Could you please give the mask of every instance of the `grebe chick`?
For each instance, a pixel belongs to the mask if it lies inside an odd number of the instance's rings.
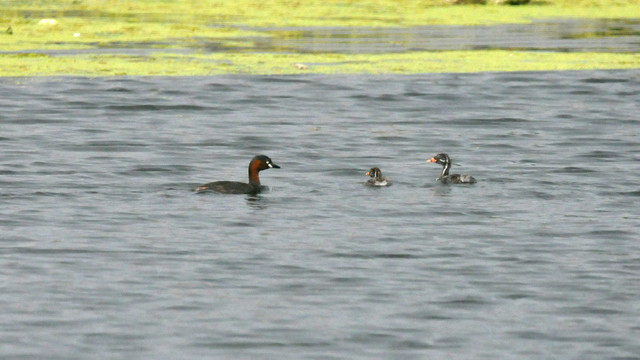
[[[442,165],[443,169],[440,176],[438,178],[439,181],[446,184],[473,184],[477,180],[470,175],[466,174],[448,174],[451,167],[451,161],[449,156],[445,153],[441,153],[436,155],[427,161],[428,162],[436,163]]]
[[[373,167],[365,174],[371,177],[365,184],[365,185],[370,186],[382,187],[387,186],[391,186],[392,182],[389,178],[383,177],[380,169],[376,167]]]

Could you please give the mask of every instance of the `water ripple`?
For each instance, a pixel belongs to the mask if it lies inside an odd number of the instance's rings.
[[[640,341],[629,319],[640,318],[637,299],[640,246],[637,180],[640,176],[639,106],[633,95],[640,91],[636,70],[521,73],[319,76],[249,76],[162,78],[46,78],[0,81],[3,156],[0,165],[0,241],[3,321],[0,357],[73,358],[89,349],[117,358],[162,358],[175,353],[187,358],[350,358],[443,358],[496,359],[510,353],[519,358],[631,358]],[[271,189],[257,196],[195,195],[193,188],[206,180],[246,180],[249,160],[258,153],[268,154],[283,169],[260,172],[261,181]],[[438,152],[448,152],[454,161],[452,172],[473,174],[479,181],[473,186],[444,186],[435,180],[441,168],[425,161]],[[392,187],[373,189],[364,186],[366,170],[375,164],[395,181]]]

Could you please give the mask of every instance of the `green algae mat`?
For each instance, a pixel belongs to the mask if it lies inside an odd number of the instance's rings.
[[[640,17],[640,0],[533,1],[525,5],[456,5],[446,0],[268,0],[261,1],[231,0],[198,1],[194,0],[125,1],[71,0],[28,1],[0,1],[0,76],[43,76],[58,75],[91,76],[134,75],[172,76],[224,74],[383,73],[404,74],[442,72],[525,71],[640,68],[640,56],[634,51],[568,51],[520,48],[448,49],[443,50],[421,49],[376,52],[362,51],[304,51],[276,45],[260,46],[276,34],[290,42],[313,42],[314,29],[351,28],[355,34],[361,29],[392,29],[431,26],[466,26],[480,29],[501,24],[529,24],[542,21],[593,20],[613,19],[638,24]],[[632,29],[629,34],[621,30],[616,35],[585,31],[584,38],[615,35],[637,36]],[[336,35],[335,42],[344,41]]]

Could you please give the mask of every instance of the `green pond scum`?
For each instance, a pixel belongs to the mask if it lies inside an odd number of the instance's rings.
[[[49,0],[45,1],[25,0],[8,1],[0,0],[0,76],[118,76],[122,75],[157,76],[209,75],[218,74],[296,74],[305,73],[342,74],[363,73],[378,74],[385,73],[404,74],[442,72],[525,71],[640,68],[640,56],[634,53],[598,52],[567,52],[512,50],[426,51],[374,54],[294,53],[281,49],[260,49],[254,46],[256,39],[272,36],[269,30],[300,28],[309,29],[334,27],[391,28],[433,25],[471,25],[482,26],[556,19],[640,19],[640,0],[531,0],[527,5],[455,5],[453,0],[254,0]]]

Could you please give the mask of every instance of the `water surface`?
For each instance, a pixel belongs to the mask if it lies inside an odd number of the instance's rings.
[[[427,358],[490,359],[633,359],[640,355],[640,293],[639,196],[640,160],[639,73],[634,71],[455,74],[394,76],[258,76],[166,78],[4,78],[0,80],[0,145],[3,149],[0,164],[0,278],[0,355],[7,358],[87,359],[98,358],[422,359]],[[256,197],[193,193],[194,186],[212,180],[245,180],[249,158],[263,152],[283,167],[262,172],[262,180],[271,190]],[[441,186],[435,180],[440,168],[425,161],[438,152],[448,152],[455,161],[453,171],[473,174],[479,182],[472,186]],[[395,185],[380,189],[364,187],[366,170],[377,165]]]
[[[466,26],[436,25],[413,27],[377,27],[291,28],[248,28],[248,30],[262,32],[270,36],[252,38],[251,45],[244,49],[254,51],[281,51],[299,53],[390,53],[420,51],[466,50],[481,50],[492,49],[567,52],[640,52],[640,19],[588,19],[570,20],[557,20],[536,21],[529,24],[507,24],[484,26]],[[209,47],[210,51],[215,49],[215,45]]]
[[[83,43],[84,49],[32,49],[21,51],[0,51],[0,53],[38,53],[55,55],[93,54],[100,55],[121,54],[145,56],[161,51],[183,55],[195,52],[217,53],[221,52],[282,53],[306,54],[310,53],[371,54],[398,53],[423,51],[470,50],[485,50],[489,49],[523,51],[576,52],[633,53],[640,52],[640,19],[561,19],[538,21],[527,24],[506,24],[479,26],[432,25],[411,27],[256,27],[238,26],[234,28],[260,34],[256,36],[220,38],[212,39],[206,37],[174,38],[163,40],[126,42],[120,41],[106,41]],[[217,28],[221,24],[210,24]]]

